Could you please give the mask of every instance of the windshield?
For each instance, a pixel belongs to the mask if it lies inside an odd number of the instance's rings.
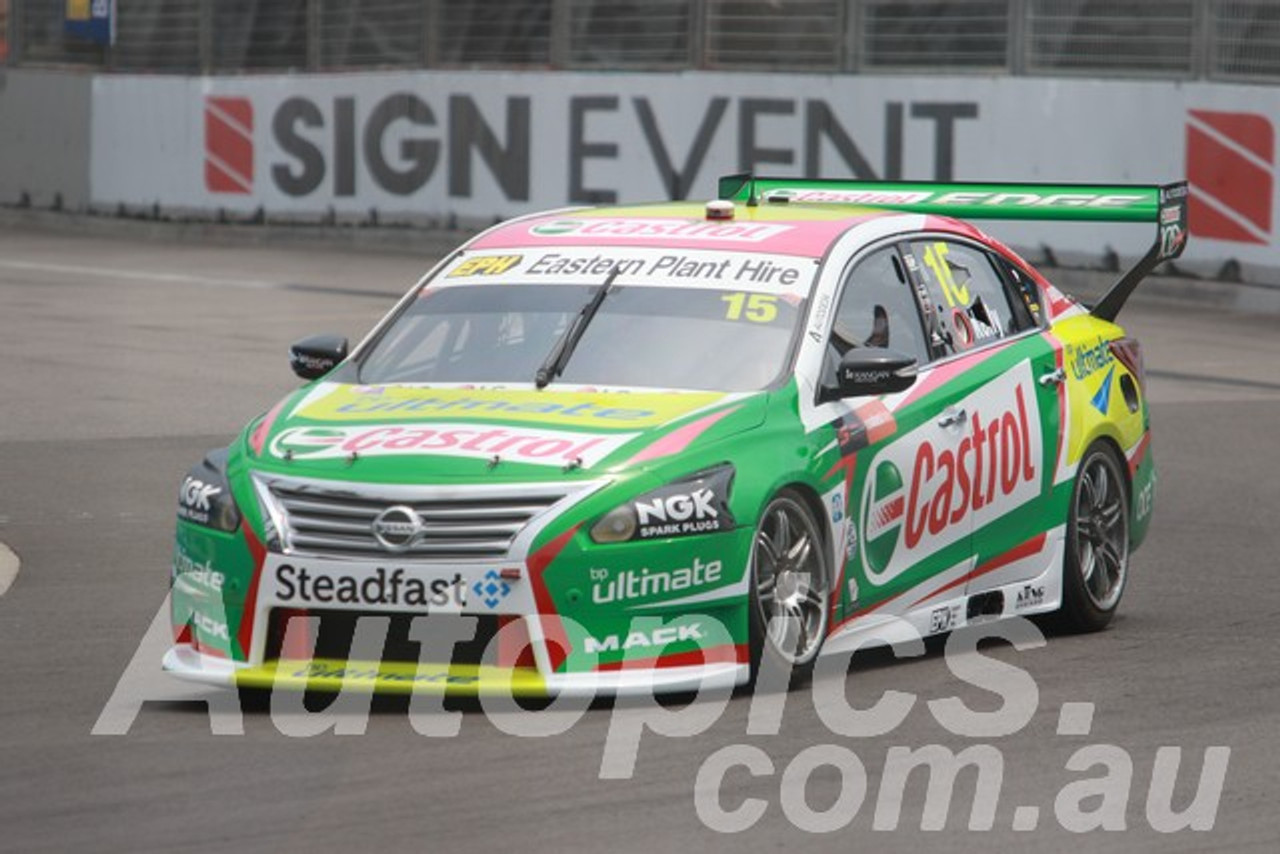
[[[781,373],[804,302],[799,297],[714,289],[616,285],[609,291],[554,384],[633,386],[747,392],[765,387]],[[504,284],[427,289],[387,330],[361,362],[359,381],[364,384],[533,382],[537,370],[596,288],[591,286]]]

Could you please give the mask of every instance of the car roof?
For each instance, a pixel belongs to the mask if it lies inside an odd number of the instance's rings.
[[[922,217],[893,211],[837,205],[735,204],[732,218],[712,219],[705,203],[675,202],[560,210],[528,216],[497,225],[473,241],[468,248],[481,250],[549,248],[553,246],[626,246],[770,253],[817,258],[823,257],[836,240],[853,227],[872,220],[899,217],[921,223]]]

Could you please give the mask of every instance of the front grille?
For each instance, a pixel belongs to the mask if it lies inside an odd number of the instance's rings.
[[[288,551],[328,556],[371,557],[393,552],[410,558],[439,559],[493,558],[507,555],[516,536],[530,520],[566,497],[569,491],[565,486],[529,487],[496,491],[492,488],[441,490],[424,489],[360,487],[358,491],[309,482],[276,480],[267,485],[281,514]],[[421,521],[423,529],[412,544],[402,548],[388,548],[374,535],[374,520],[391,507],[411,507]]]

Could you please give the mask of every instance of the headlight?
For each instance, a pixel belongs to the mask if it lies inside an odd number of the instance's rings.
[[[617,543],[640,539],[651,539],[719,532],[732,529],[737,525],[727,505],[735,469],[726,464],[687,477],[642,495],[615,508],[598,520],[590,529],[590,535],[596,543]]]
[[[182,483],[179,491],[177,514],[179,519],[224,532],[236,531],[240,523],[240,514],[233,500],[225,474],[227,454],[226,448],[209,452],[201,463],[191,468]]]

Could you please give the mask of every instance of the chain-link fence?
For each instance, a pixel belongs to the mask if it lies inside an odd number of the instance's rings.
[[[1280,78],[1280,0],[113,0],[115,42],[101,45],[68,32],[66,0],[0,0],[0,60],[10,64],[86,66],[114,71],[188,73],[461,67],[666,70],[693,69],[901,73],[993,73],[1113,76],[1274,82]]]

